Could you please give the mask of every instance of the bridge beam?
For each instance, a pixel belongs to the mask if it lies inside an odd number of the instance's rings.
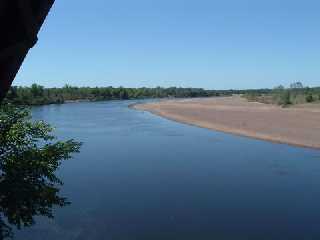
[[[24,60],[29,51],[37,42],[37,36],[55,0],[1,0],[0,3],[0,75],[0,103],[6,95]]]

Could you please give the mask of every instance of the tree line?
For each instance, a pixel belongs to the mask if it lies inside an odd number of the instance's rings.
[[[34,84],[29,87],[21,87],[13,86],[8,93],[5,102],[12,103],[18,105],[34,105],[61,104],[70,101],[82,101],[80,100],[91,101],[118,100],[140,99],[151,98],[188,98],[207,97],[230,96],[236,94],[241,94],[250,101],[256,101],[264,103],[281,105],[285,106],[293,104],[310,103],[320,101],[320,87],[314,88],[305,87],[301,82],[292,83],[288,88],[281,85],[271,89],[258,89],[236,90],[207,90],[200,88],[179,88],[175,87],[165,88],[160,87],[154,88],[145,88],[103,87],[77,87],[66,85],[61,88],[46,88],[40,85]]]
[[[160,87],[154,88],[145,88],[101,87],[90,88],[92,87],[77,87],[66,85],[61,88],[46,88],[36,84],[34,84],[30,87],[22,87],[12,86],[6,97],[6,102],[8,102],[19,105],[34,105],[57,104],[61,104],[67,101],[74,101],[87,100],[89,101],[116,100],[141,99],[146,98],[188,98],[203,97],[226,96],[236,93],[231,90],[220,91],[214,90],[206,90],[199,88],[176,88],[178,87],[164,88]]]
[[[270,90],[269,92],[263,93],[255,91],[247,92],[244,96],[250,101],[255,101],[270,104],[275,104],[285,106],[308,103],[320,102],[320,87],[316,87],[312,88],[305,86],[300,82],[294,82],[287,88],[282,85],[276,87]]]

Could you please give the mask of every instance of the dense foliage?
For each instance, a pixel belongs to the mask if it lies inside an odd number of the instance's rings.
[[[286,106],[291,104],[308,103],[315,102],[320,100],[320,88],[312,88],[304,87],[300,81],[292,84],[287,88],[280,86],[270,89],[227,90],[207,90],[199,88],[175,88],[177,87],[165,88],[158,87],[156,88],[125,88],[121,87],[117,88],[111,87],[92,88],[88,87],[74,87],[67,85],[62,88],[45,88],[42,86],[34,84],[30,87],[12,87],[7,95],[5,101],[11,103],[18,105],[34,105],[57,104],[63,103],[69,101],[79,101],[83,100],[90,101],[113,100],[141,99],[144,98],[188,98],[205,97],[228,96],[235,94],[241,94],[250,101],[255,101]]]
[[[55,173],[63,160],[70,158],[72,153],[78,152],[81,144],[73,140],[63,141],[57,141],[52,134],[53,130],[51,126],[42,121],[32,121],[30,118],[30,111],[25,109],[14,107],[10,105],[1,105],[0,108],[0,239],[8,239],[12,238],[12,231],[11,226],[15,226],[18,228],[31,226],[34,222],[34,216],[40,216],[53,217],[53,208],[56,206],[64,206],[68,204],[67,199],[59,196],[59,187],[62,183]]]
[[[94,88],[84,87],[74,87],[66,85],[64,88],[45,88],[34,83],[31,87],[12,87],[7,96],[6,101],[16,104],[27,105],[39,105],[55,103],[63,103],[66,101],[88,100],[92,101],[107,100],[136,99],[147,98],[168,98],[172,97],[177,98],[200,97],[206,97],[230,95],[235,92],[230,90],[223,91],[207,90],[196,88],[160,88],[162,87],[154,88],[125,88],[121,87],[117,88],[111,87]]]

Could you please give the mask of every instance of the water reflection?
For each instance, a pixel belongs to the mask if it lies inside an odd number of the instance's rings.
[[[49,179],[39,173],[38,168],[34,168],[24,165],[20,163],[14,165],[9,163],[1,166],[0,174],[0,239],[13,239],[13,234],[12,227],[16,227],[19,229],[32,226],[35,223],[34,216],[43,216],[53,218],[53,210],[55,206],[62,207],[68,205],[69,203],[66,198],[59,196],[59,186],[63,183],[53,175],[51,179]]]
[[[27,165],[24,165],[20,163],[14,164],[15,165],[8,163],[1,166],[0,191],[0,239],[12,239],[13,237],[12,227],[14,226],[19,229],[32,226],[35,223],[34,216],[45,216],[53,219],[53,209],[57,206],[62,207],[70,204],[66,198],[59,196],[60,186],[62,182],[54,176],[50,179],[39,173],[39,168],[31,168]]]

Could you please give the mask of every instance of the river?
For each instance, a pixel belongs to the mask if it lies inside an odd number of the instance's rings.
[[[64,162],[58,173],[64,183],[60,193],[71,201],[72,205],[54,210],[55,217],[52,221],[38,216],[36,226],[16,232],[16,239],[27,240],[114,240],[136,240],[177,239],[185,240],[194,239],[204,240],[275,239],[320,239],[320,151],[261,141],[203,129],[170,121],[151,114],[127,108],[136,101],[109,101],[111,102],[77,103],[39,107],[33,109],[33,119],[43,119],[56,127],[56,135],[63,139],[73,138],[84,143],[80,154],[76,154],[74,159]]]

